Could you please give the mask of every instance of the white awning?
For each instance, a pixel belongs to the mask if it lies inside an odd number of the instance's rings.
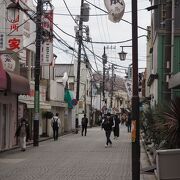
[[[34,109],[34,101],[27,101],[19,100],[20,103],[24,103],[27,104],[27,108],[32,109]],[[40,109],[44,109],[48,110],[51,109],[51,105],[48,103],[44,102],[40,102]]]

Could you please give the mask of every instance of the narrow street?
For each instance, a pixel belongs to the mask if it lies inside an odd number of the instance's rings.
[[[131,180],[131,152],[130,135],[127,131],[125,127],[121,127],[120,132],[120,138],[117,140],[113,140],[113,147],[104,148],[105,140],[104,131],[98,127],[96,128],[88,129],[87,136],[81,136],[80,133],[75,135],[73,134],[66,135],[58,139],[58,141],[49,140],[40,143],[39,147],[28,147],[26,151],[24,152],[19,151],[19,149],[3,153],[0,154],[0,180]],[[148,179],[154,180],[151,175],[148,175]],[[147,179],[142,176],[141,179],[143,180]]]

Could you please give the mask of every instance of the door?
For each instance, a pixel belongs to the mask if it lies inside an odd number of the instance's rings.
[[[1,107],[2,111],[0,112],[2,112],[1,116],[2,114],[1,125],[1,129],[2,127],[1,132],[1,149],[5,149],[6,147],[6,139],[7,133],[6,135],[6,130],[7,124],[6,126],[7,120],[7,116],[6,115],[7,109],[7,105],[6,104],[2,104]]]

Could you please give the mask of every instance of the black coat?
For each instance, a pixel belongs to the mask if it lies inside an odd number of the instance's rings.
[[[114,133],[114,137],[115,136],[119,137],[119,128],[120,120],[116,115],[114,118],[114,122],[115,124],[113,129]]]
[[[83,117],[81,122],[82,126],[87,127],[88,122],[88,118],[84,117]]]
[[[102,124],[102,128],[106,131],[112,131],[112,126],[114,125],[113,120],[112,118],[107,119],[109,118],[105,118]]]
[[[30,134],[29,125],[26,121],[25,127],[26,125],[26,140],[30,139]],[[20,135],[22,124],[21,122],[17,129],[15,135],[17,137],[21,136]]]

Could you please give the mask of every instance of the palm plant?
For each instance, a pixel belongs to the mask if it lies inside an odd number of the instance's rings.
[[[167,140],[169,148],[180,148],[180,98],[178,97],[171,101],[171,102],[169,106],[169,110],[164,112],[163,114],[165,121],[162,126],[166,132],[166,134],[164,138]]]

